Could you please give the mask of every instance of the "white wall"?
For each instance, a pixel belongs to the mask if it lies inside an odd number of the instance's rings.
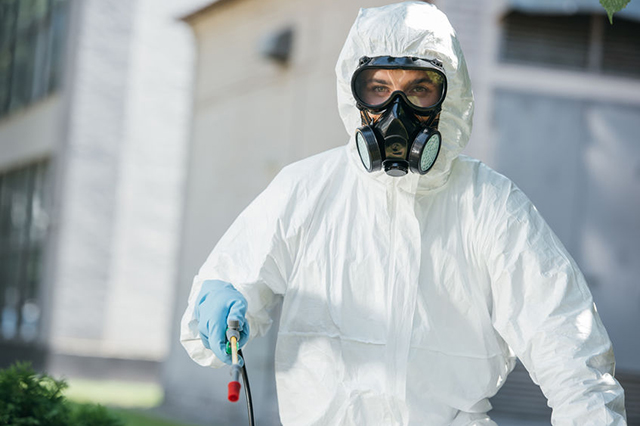
[[[59,94],[54,94],[44,99],[39,101],[25,109],[17,111],[0,119],[0,171],[19,166],[34,160],[50,156],[56,149],[61,133],[61,127],[60,123],[61,117],[62,102]]]
[[[172,297],[174,292],[175,272],[185,159],[185,151],[188,139],[191,83],[194,47],[191,32],[186,24],[176,19],[176,4],[172,1],[143,0],[137,2],[133,12],[133,30],[130,45],[124,128],[119,175],[116,190],[116,205],[112,271],[109,280],[108,305],[105,314],[103,340],[118,351],[118,355],[156,359],[161,359],[165,356],[170,338]]]
[[[193,48],[191,31],[176,17],[189,8],[202,2],[195,0],[178,4],[170,0],[104,1],[80,1],[74,66],[69,87],[68,136],[62,149],[59,224],[54,254],[55,271],[50,341],[54,354],[125,358],[159,361],[165,356],[170,336],[171,309],[175,278],[175,267],[180,221],[186,143],[188,138]]]

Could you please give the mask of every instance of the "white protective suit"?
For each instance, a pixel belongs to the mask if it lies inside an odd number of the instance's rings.
[[[352,138],[348,144],[285,167],[261,195],[250,204],[221,239],[194,280],[188,307],[182,322],[182,343],[192,358],[202,365],[221,366],[213,353],[202,345],[193,313],[195,300],[203,280],[218,279],[232,283],[247,299],[252,338],[264,334],[270,326],[269,308],[282,297],[283,303],[274,364],[283,425],[496,425],[485,413],[491,408],[488,399],[501,388],[518,355],[550,402],[554,425],[625,425],[622,388],[613,377],[614,359],[611,345],[580,270],[526,196],[511,181],[476,160],[459,155],[469,139],[474,101],[464,59],[454,32],[444,14],[425,2],[411,2],[361,10],[348,36],[336,66],[340,113]],[[352,134],[361,123],[349,85],[360,56],[412,56],[442,60],[449,83],[439,126],[444,144],[433,170],[423,176],[390,177],[383,172],[367,173],[359,160]]]

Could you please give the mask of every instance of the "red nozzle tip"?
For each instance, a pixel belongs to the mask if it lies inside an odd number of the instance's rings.
[[[240,382],[236,381],[230,381],[228,385],[228,397],[229,401],[234,402],[238,401],[239,397],[239,394],[241,386]]]

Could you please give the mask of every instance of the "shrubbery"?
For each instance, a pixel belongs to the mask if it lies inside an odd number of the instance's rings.
[[[39,374],[27,363],[18,363],[8,368],[0,371],[0,425],[23,426],[124,426],[123,421],[116,417],[105,408],[99,405],[91,404],[78,405],[69,403],[64,396],[63,392],[67,387],[65,380],[57,380],[45,374]]]

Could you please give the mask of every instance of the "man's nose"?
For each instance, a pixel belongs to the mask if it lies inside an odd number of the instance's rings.
[[[395,94],[395,98],[392,102],[391,106],[390,111],[394,117],[399,117],[402,113],[401,104],[401,100],[399,94]]]

